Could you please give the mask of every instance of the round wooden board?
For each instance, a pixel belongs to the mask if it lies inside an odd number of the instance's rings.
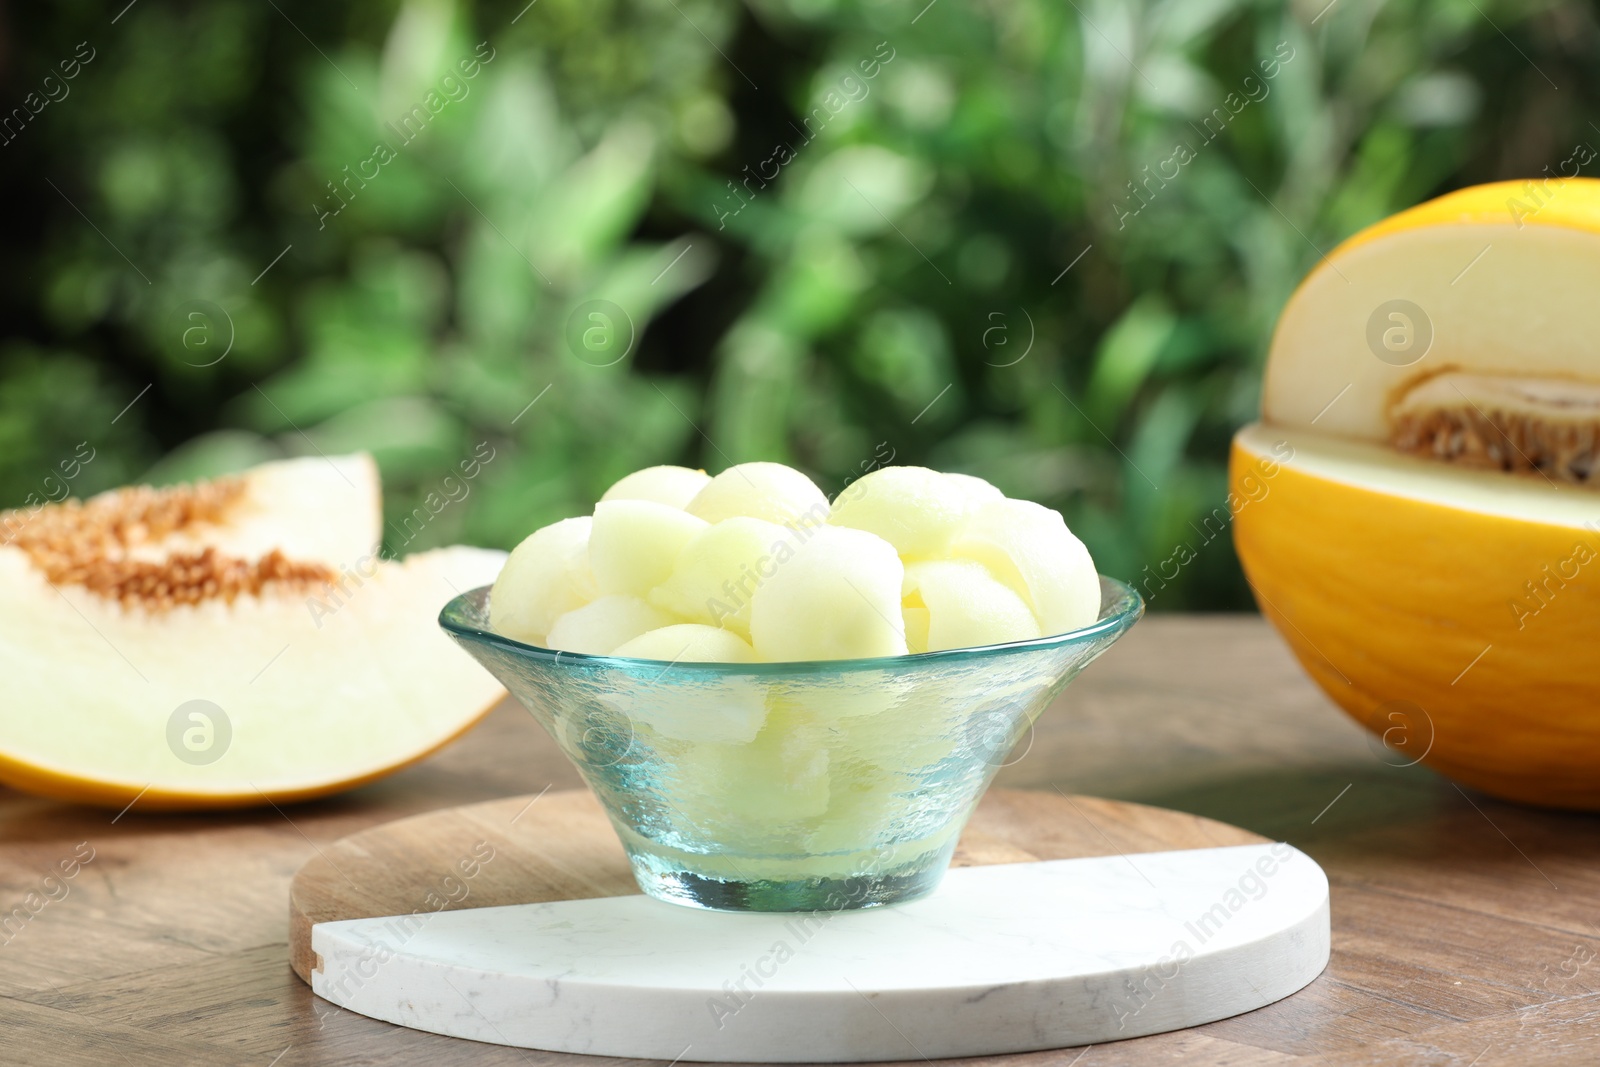
[[[295,973],[305,982],[320,965],[310,946],[314,923],[432,911],[638,894],[625,854],[599,804],[587,789],[509,798],[436,811],[388,823],[342,839],[322,849],[295,874],[290,891],[290,960]],[[992,788],[983,799],[961,837],[953,866],[970,866],[1264,843],[1265,838],[1227,824],[1170,810],[1098,798]]]

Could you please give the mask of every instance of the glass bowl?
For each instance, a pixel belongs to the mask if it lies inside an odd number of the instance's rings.
[[[1095,624],[1069,633],[1013,643],[887,658],[758,664],[671,663],[560,652],[520,643],[488,629],[488,586],[453,598],[442,610],[439,623],[542,723],[598,796],[620,838],[642,891],[661,900],[712,909],[777,911],[839,910],[900,902],[926,894],[939,883],[965,823],[995,773],[1050,700],[1140,617],[1144,605],[1134,588],[1101,576],[1101,613]]]

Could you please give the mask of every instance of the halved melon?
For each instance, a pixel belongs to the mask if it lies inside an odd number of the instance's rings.
[[[1380,223],[1339,246],[1299,287],[1280,318],[1267,364],[1262,420],[1235,437],[1231,468],[1235,544],[1258,601],[1311,675],[1352,717],[1385,737],[1407,759],[1421,758],[1440,772],[1504,798],[1553,806],[1600,809],[1600,677],[1592,667],[1600,639],[1600,356],[1600,180],[1486,185],[1451,194]]]
[[[437,629],[436,612],[456,592],[492,581],[506,557],[500,552],[458,547],[419,554],[399,562],[378,559],[381,517],[377,471],[367,456],[269,463],[238,476],[165,489],[132,488],[33,510],[0,512],[0,675],[7,683],[0,711],[0,781],[44,795],[120,807],[137,799],[140,809],[241,806],[315,797],[371,780],[423,757],[470,727],[504,692]]]

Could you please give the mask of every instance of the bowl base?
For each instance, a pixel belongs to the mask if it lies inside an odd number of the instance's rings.
[[[732,911],[792,912],[837,911],[877,907],[905,902],[927,895],[938,885],[948,864],[951,850],[946,847],[892,871],[841,876],[783,880],[764,879],[729,880],[690,871],[647,854],[633,853],[629,858],[638,886],[648,895],[662,901],[695,908]]]

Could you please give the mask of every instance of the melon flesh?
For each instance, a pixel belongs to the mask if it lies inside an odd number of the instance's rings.
[[[464,731],[504,694],[502,689],[438,629],[436,613],[455,593],[493,580],[505,553],[468,548],[439,549],[398,562],[377,559],[377,473],[367,457],[271,464],[232,479],[169,490],[126,490],[82,504],[0,516],[11,537],[0,549],[0,598],[13,609],[0,618],[0,676],[6,677],[8,714],[0,726],[0,781],[47,795],[120,807],[134,800],[144,809],[254,805],[322,795],[375,778],[426,755]],[[160,538],[143,537],[144,515],[180,517]],[[115,504],[137,523],[102,522]],[[287,558],[287,544],[312,558]],[[55,548],[39,543],[46,532],[59,541]]]
[[[511,552],[490,593],[490,619],[497,632],[530,644],[541,644],[557,619],[591,601],[596,595],[596,581],[588,558],[592,520],[588,515],[559,521],[531,533]]]
[[[1406,212],[1346,242],[1299,286],[1280,318],[1269,355],[1262,402],[1264,421],[1354,439],[1381,442],[1446,461],[1511,470],[1541,469],[1558,479],[1589,482],[1600,419],[1594,398],[1600,379],[1594,339],[1600,329],[1600,236],[1591,210],[1600,183],[1577,178],[1539,210],[1522,182],[1467,189]]]
[[[353,564],[367,554],[375,552],[381,541],[381,491],[377,466],[368,454],[333,457],[310,457],[262,464],[240,475],[247,489],[225,525],[196,533],[178,532],[163,547],[175,550],[182,547],[210,546],[233,557],[254,558],[276,549],[290,559],[326,562],[336,567]]]
[[[947,483],[953,486],[972,506],[1003,498],[1004,494],[996,487],[984,479],[973,475],[955,472],[947,472],[942,475]]]
[[[612,485],[601,497],[601,501],[622,500],[643,500],[683,509],[711,479],[704,471],[676,466],[654,466],[631,473]]]
[[[935,558],[944,554],[961,525],[986,495],[972,484],[987,485],[978,479],[959,481],[924,467],[894,466],[879,469],[866,474],[841,491],[832,506],[829,523],[872,532],[892,544],[903,559]]]
[[[651,602],[692,622],[727,628],[748,640],[750,607],[754,591],[792,555],[799,535],[789,529],[761,519],[739,516],[722,520],[696,534],[679,553],[669,578],[651,593]]]
[[[925,610],[927,618],[918,620],[919,629],[926,628],[920,638],[921,651],[938,651],[1003,643],[1041,637],[1040,626],[1030,607],[1016,591],[997,580],[982,564],[968,560],[934,560],[907,564],[903,589],[905,611]]]
[[[890,543],[868,532],[826,525],[814,531],[754,594],[751,613],[751,640],[760,658],[771,661],[801,661],[905,655],[907,651],[901,607],[901,590],[904,568]]]
[[[678,778],[674,795],[677,817],[718,834],[719,839],[735,850],[769,852],[784,847],[784,829],[798,836],[788,847],[799,847],[808,831],[807,824],[829,808],[830,764],[826,730],[810,720],[782,709],[773,709],[752,741],[741,744],[697,743],[686,747],[675,768]]]
[[[950,550],[954,557],[976,561],[1025,601],[1044,635],[1062,634],[1092,624],[1099,616],[1100,594],[1098,575],[1087,549],[1067,527],[1060,513],[1029,501],[1004,499],[980,505],[955,537]]]
[[[757,659],[749,643],[729,631],[701,624],[681,623],[666,626],[646,632],[617,647],[612,654],[619,657],[681,662],[743,663],[753,662]]]
[[[829,512],[829,503],[817,486],[801,472],[780,464],[767,462],[752,462],[733,466],[715,476],[688,505],[688,512],[712,523],[737,516],[747,516],[782,525],[814,525],[825,521]]]
[[[597,503],[589,543],[589,560],[598,590],[603,594],[625,594],[645,598],[669,577],[680,552],[698,534],[708,528],[705,521],[670,506],[650,501],[616,500]]]
[[[381,493],[377,468],[369,455],[302,458],[264,463],[242,473],[197,484],[162,489],[139,486],[110,490],[84,501],[72,500],[34,510],[20,509],[0,513],[0,544],[20,546],[57,535],[66,536],[87,527],[104,532],[119,529],[124,537],[105,536],[96,543],[100,557],[152,561],[210,549],[233,558],[257,559],[275,550],[295,561],[324,564],[337,571],[376,554],[381,541]]]
[[[1374,494],[1397,506],[1416,501],[1487,517],[1564,527],[1594,535],[1597,509],[1591,495],[1535,478],[1509,479],[1492,471],[1442,465],[1419,457],[1400,455],[1387,445],[1334,438],[1316,432],[1256,423],[1239,430],[1234,442],[1251,460],[1240,472],[1252,476],[1254,489],[1236,483],[1235,494],[1244,502],[1239,513],[1269,502],[1279,471],[1286,468]]]
[[[545,642],[547,648],[590,655],[608,655],[616,648],[646,632],[671,625],[676,619],[637,597],[626,595],[612,595],[603,597],[560,616],[552,625]]]

